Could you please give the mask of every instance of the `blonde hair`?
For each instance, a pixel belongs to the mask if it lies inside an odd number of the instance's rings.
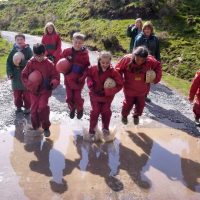
[[[98,59],[98,63],[102,58],[106,58],[110,59],[110,62],[112,58],[112,54],[108,51],[101,51],[99,54]]]
[[[47,28],[51,26],[52,28],[53,26],[53,32],[56,32],[55,26],[52,22],[48,22],[48,24],[47,22],[44,28],[44,33],[47,34],[48,34],[48,32]]]
[[[77,33],[74,33],[72,38],[75,39],[79,39],[84,41],[85,39],[85,35],[79,32],[75,32]]]
[[[154,29],[153,25],[151,21],[146,21],[143,26],[142,29],[143,33],[145,28],[150,28],[153,35],[154,31]]]
[[[138,21],[140,24],[140,29],[142,29],[143,25],[142,19],[141,18],[137,18],[135,21],[135,25]]]

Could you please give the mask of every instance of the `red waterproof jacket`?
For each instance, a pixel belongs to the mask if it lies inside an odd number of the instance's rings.
[[[87,84],[90,90],[90,92],[89,93],[92,101],[105,102],[109,102],[113,100],[115,94],[121,90],[123,86],[123,81],[121,75],[113,68],[111,66],[104,72],[96,65],[95,65],[88,69],[87,74]],[[104,83],[107,78],[111,78],[115,80],[116,84],[116,87],[114,88],[104,89]]]
[[[55,32],[51,33],[53,34],[44,34],[42,38],[42,44],[46,45],[45,46],[46,52],[45,50],[45,55],[47,56],[51,55],[49,56],[54,56],[55,58],[55,63],[60,59],[61,51],[62,53],[61,46],[61,39],[59,35]]]
[[[148,93],[150,86],[151,85],[145,82],[146,76],[146,72],[151,69],[155,71],[156,75],[156,79],[155,79],[154,83],[158,83],[161,79],[162,74],[162,70],[161,63],[154,58],[154,57],[149,55],[147,58],[145,63],[140,66],[139,67],[136,63],[132,62],[132,56],[133,55],[129,54],[123,57],[117,64],[115,68],[123,77],[124,81],[124,88],[123,88],[125,95],[130,96],[144,96]]]
[[[195,99],[195,103],[200,104],[200,71],[198,71],[195,76],[192,82],[192,83],[189,93],[189,98],[190,100],[194,100],[194,97]],[[195,97],[196,96],[196,99]]]
[[[28,90],[30,86],[28,78],[29,74],[36,70],[40,72],[42,76],[42,82],[39,87],[37,91],[39,93],[43,91],[51,91],[51,90],[56,88],[60,83],[60,76],[58,72],[56,70],[53,63],[48,59],[46,57],[42,62],[38,62],[33,56],[28,62],[26,66],[22,72],[21,78],[23,83]]]
[[[68,48],[64,50],[61,56],[63,58],[67,58],[71,63],[72,64],[70,72],[65,75],[65,85],[69,88],[73,90],[80,90],[83,88],[84,84],[84,80],[83,79],[80,83],[79,80],[83,75],[83,73],[87,70],[89,65],[90,65],[89,56],[88,50],[85,48],[83,48],[79,51],[74,50],[73,46],[72,48]]]

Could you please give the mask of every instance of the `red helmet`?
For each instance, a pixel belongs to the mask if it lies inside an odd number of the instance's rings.
[[[59,60],[56,65],[56,68],[59,73],[61,73],[65,74],[70,71],[71,67],[71,63],[65,58],[63,58]]]
[[[28,79],[30,81],[35,85],[38,86],[42,83],[42,76],[41,72],[40,72],[36,70],[33,71],[33,72],[29,74]]]
[[[21,61],[22,60],[26,59],[25,58],[23,53],[21,52],[16,52],[13,57],[13,62],[15,66],[19,66],[19,64]]]

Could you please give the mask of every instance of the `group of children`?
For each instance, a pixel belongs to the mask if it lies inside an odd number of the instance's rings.
[[[36,130],[41,127],[44,129],[44,135],[49,138],[50,132],[49,128],[51,124],[49,120],[50,109],[48,105],[48,100],[51,95],[53,90],[60,84],[60,76],[55,66],[59,59],[64,58],[70,62],[70,70],[64,76],[64,81],[66,88],[66,99],[70,112],[69,117],[73,119],[76,113],[78,119],[82,119],[84,107],[84,100],[81,95],[82,90],[87,78],[87,85],[89,89],[89,93],[91,105],[89,135],[89,140],[95,141],[95,127],[97,126],[99,115],[102,115],[102,131],[105,138],[110,134],[109,126],[112,113],[111,108],[111,104],[116,93],[123,89],[125,100],[124,98],[121,115],[121,119],[124,124],[128,123],[128,116],[134,105],[133,117],[133,121],[135,125],[139,124],[139,117],[142,115],[145,104],[145,99],[150,89],[150,83],[146,82],[146,75],[149,70],[153,70],[156,76],[152,83],[157,83],[161,80],[162,72],[161,64],[154,56],[150,55],[147,47],[141,46],[134,48],[132,53],[126,55],[116,64],[115,69],[111,64],[112,55],[108,52],[104,51],[100,52],[96,65],[90,67],[89,54],[84,45],[85,36],[80,33],[74,33],[72,40],[72,47],[67,49],[61,50],[61,40],[52,23],[47,23],[41,44],[35,44],[33,47],[33,53],[29,46],[25,42],[25,37],[22,33],[15,36],[15,44],[7,59],[7,76],[11,79],[14,97],[14,101],[16,108],[16,113],[21,112],[24,106],[24,114],[31,112],[32,129]],[[14,64],[13,57],[16,52],[22,52],[25,57],[16,65]],[[34,71],[37,76],[41,76],[41,84],[35,84],[29,78]],[[110,78],[115,82],[114,86],[110,88],[105,88],[105,82]],[[191,96],[190,100],[194,100],[194,96]],[[196,116],[200,116],[199,112]]]

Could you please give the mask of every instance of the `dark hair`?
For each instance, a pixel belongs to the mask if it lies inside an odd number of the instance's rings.
[[[17,37],[22,37],[25,41],[25,35],[21,33],[19,33],[15,35],[15,41]]]
[[[33,49],[33,53],[37,55],[40,55],[45,53],[45,46],[43,44],[39,43],[35,44],[34,43]]]
[[[133,57],[136,56],[142,57],[143,58],[147,58],[148,54],[149,54],[148,49],[144,46],[140,46],[138,47],[135,49],[134,49],[132,53]]]

